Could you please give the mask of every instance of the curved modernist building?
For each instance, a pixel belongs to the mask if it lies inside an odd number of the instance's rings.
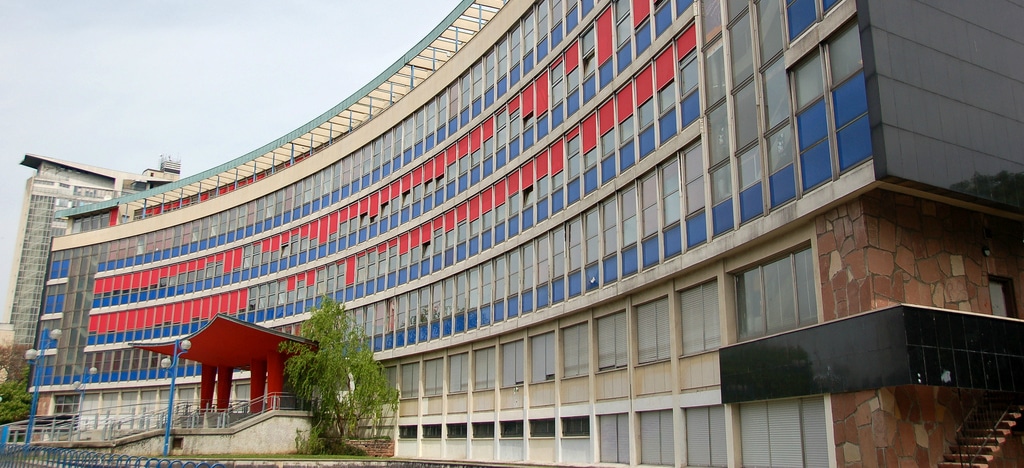
[[[296,329],[322,295],[342,301],[368,335],[403,397],[395,421],[398,456],[588,464],[728,466],[834,466],[905,463],[938,464],[968,444],[956,432],[973,406],[1012,403],[1024,389],[1022,322],[1024,171],[1024,51],[1018,27],[1024,8],[1008,2],[979,8],[905,0],[563,0],[514,1],[466,0],[421,43],[361,91],[303,127],[230,163],[153,190],[62,212],[78,229],[54,242],[40,329],[66,330],[41,384],[56,411],[80,404],[70,384],[92,365],[100,370],[81,405],[155,401],[166,380],[154,355],[130,343],[164,342],[196,330],[218,313],[285,331]],[[200,372],[194,364],[179,369],[180,399],[194,399]],[[1000,437],[1008,464],[1021,450],[1019,438]],[[235,370],[235,396],[248,396],[248,370]]]

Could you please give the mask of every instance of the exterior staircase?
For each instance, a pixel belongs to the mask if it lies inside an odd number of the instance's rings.
[[[1024,406],[1018,403],[1019,399],[1011,394],[991,393],[985,395],[980,404],[972,409],[957,432],[957,443],[950,446],[944,457],[945,461],[938,464],[938,468],[987,468],[1008,438],[1015,436],[1014,431],[1021,431],[1024,426]]]

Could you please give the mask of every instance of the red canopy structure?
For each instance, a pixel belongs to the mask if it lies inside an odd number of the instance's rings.
[[[229,401],[232,376],[234,369],[249,369],[251,374],[250,398],[253,411],[263,411],[264,395],[274,396],[283,392],[285,354],[279,351],[280,343],[287,341],[315,345],[312,341],[300,337],[266,328],[223,314],[217,314],[203,329],[183,338],[191,341],[191,347],[183,357],[201,364],[201,378],[200,407],[209,410],[213,407],[214,383],[216,379],[216,409],[227,410]],[[169,356],[173,356],[176,341],[162,343],[137,343],[132,346]],[[268,404],[276,406],[277,398],[267,399]]]

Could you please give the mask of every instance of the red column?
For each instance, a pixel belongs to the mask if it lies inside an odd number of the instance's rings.
[[[251,376],[250,383],[250,411],[253,413],[258,413],[263,411],[264,402],[263,404],[264,391],[267,378],[267,361],[255,358],[251,360],[250,371]]]
[[[210,410],[213,405],[213,401],[216,375],[217,373],[217,366],[205,365],[201,365],[201,381],[200,404],[201,410],[206,411]]]
[[[282,354],[275,352],[270,352],[267,357],[267,394],[271,399],[271,408],[275,409],[279,406],[279,402],[277,398],[283,390],[284,374],[284,360]]]
[[[216,407],[218,411],[223,411],[228,409],[231,391],[233,368],[229,366],[217,367],[217,398]]]

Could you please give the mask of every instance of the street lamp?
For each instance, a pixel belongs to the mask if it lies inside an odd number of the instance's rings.
[[[74,381],[72,384],[73,389],[79,393],[78,408],[78,419],[77,423],[79,426],[79,431],[83,430],[84,426],[82,419],[83,405],[84,407],[85,388],[88,381],[89,377],[96,375],[98,373],[98,369],[94,366],[89,368],[87,372],[83,372],[82,379]]]
[[[26,437],[26,446],[31,443],[33,434],[43,373],[46,350],[57,344],[57,340],[61,337],[62,333],[61,329],[56,329],[52,330],[44,329],[40,339],[40,350],[30,349],[25,351],[24,357],[30,364],[34,366],[35,375],[33,396],[31,404]]]
[[[188,339],[176,340],[174,344],[173,357],[164,357],[160,362],[161,367],[169,370],[171,374],[170,391],[165,429],[163,452],[163,456],[168,456],[170,444],[170,435],[172,422],[174,397],[177,369],[179,357],[190,349],[192,345]]]

